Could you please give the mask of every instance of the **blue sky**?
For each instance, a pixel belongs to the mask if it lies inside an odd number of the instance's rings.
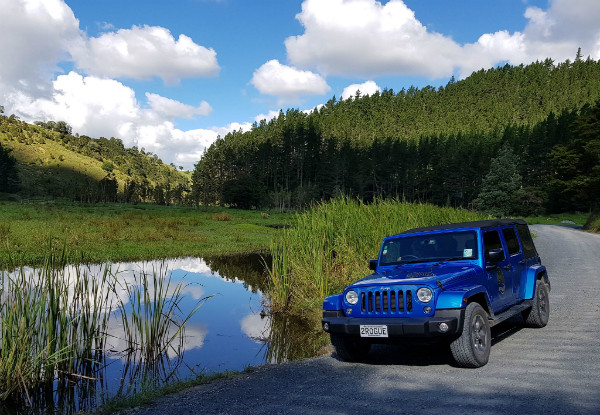
[[[160,156],[166,162],[192,169],[206,147],[232,129],[249,129],[254,121],[290,107],[309,110],[328,101],[332,96],[348,98],[359,88],[362,92],[446,84],[450,77],[464,78],[473,71],[509,62],[516,65],[550,57],[558,61],[574,57],[578,47],[594,59],[600,59],[600,3],[596,0],[504,0],[500,1],[394,0],[307,0],[303,1],[247,0],[179,0],[170,2],[153,0],[2,0],[7,4],[0,9],[0,27],[6,28],[0,42],[0,106],[26,120],[65,120],[80,134],[121,138],[127,146],[137,145]]]

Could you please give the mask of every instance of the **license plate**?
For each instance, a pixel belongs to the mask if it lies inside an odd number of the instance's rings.
[[[360,325],[360,337],[367,337],[388,338],[388,329],[386,325]]]

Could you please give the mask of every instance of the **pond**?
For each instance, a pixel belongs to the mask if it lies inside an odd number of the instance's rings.
[[[92,410],[117,396],[126,396],[148,385],[157,386],[206,374],[227,371],[240,371],[250,366],[277,363],[316,355],[326,341],[322,334],[304,322],[281,316],[270,316],[264,306],[266,277],[263,258],[257,255],[193,258],[131,263],[120,263],[108,265],[94,265],[65,268],[64,275],[83,272],[99,276],[109,273],[115,277],[115,289],[104,297],[116,296],[110,301],[110,315],[101,344],[103,349],[92,359],[95,363],[87,366],[83,373],[75,373],[64,382],[54,381],[51,393],[47,388],[38,394],[29,392],[31,396],[11,405],[0,403],[0,413],[73,413]],[[134,316],[157,311],[143,307],[144,300],[136,297],[144,283],[150,299],[178,297],[176,306],[166,310],[175,311],[165,337],[177,339],[160,352],[134,350],[137,344],[145,343],[145,328],[134,329]],[[142,281],[141,275],[160,276],[165,284],[161,289],[153,279]],[[181,339],[176,338],[179,325],[197,307],[185,323]],[[134,342],[125,334],[128,330],[134,333]],[[164,341],[150,339],[149,344],[157,345]],[[127,318],[114,318],[122,312]],[[154,318],[146,316],[145,325]],[[23,271],[35,274],[35,270],[27,269]],[[11,273],[3,277],[4,284]]]

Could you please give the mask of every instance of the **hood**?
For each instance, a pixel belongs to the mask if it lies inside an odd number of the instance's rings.
[[[437,281],[441,282],[445,287],[451,286],[468,277],[479,265],[471,264],[452,262],[437,263],[421,263],[401,265],[395,268],[391,267],[379,273],[374,273],[352,284],[352,286],[384,285],[397,283],[400,284],[426,284],[435,286]]]

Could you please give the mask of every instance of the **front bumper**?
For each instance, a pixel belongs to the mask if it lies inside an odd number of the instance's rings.
[[[434,316],[430,317],[407,317],[383,318],[347,317],[342,310],[334,311],[323,311],[322,327],[326,332],[354,336],[360,336],[360,325],[386,325],[388,329],[388,339],[410,337],[430,338],[444,336],[453,336],[462,332],[462,325],[464,314],[464,309],[448,309],[444,310],[437,310]],[[447,331],[442,331],[439,326],[441,323],[446,323],[448,327]],[[365,338],[374,341],[381,340],[385,340],[385,338]]]

